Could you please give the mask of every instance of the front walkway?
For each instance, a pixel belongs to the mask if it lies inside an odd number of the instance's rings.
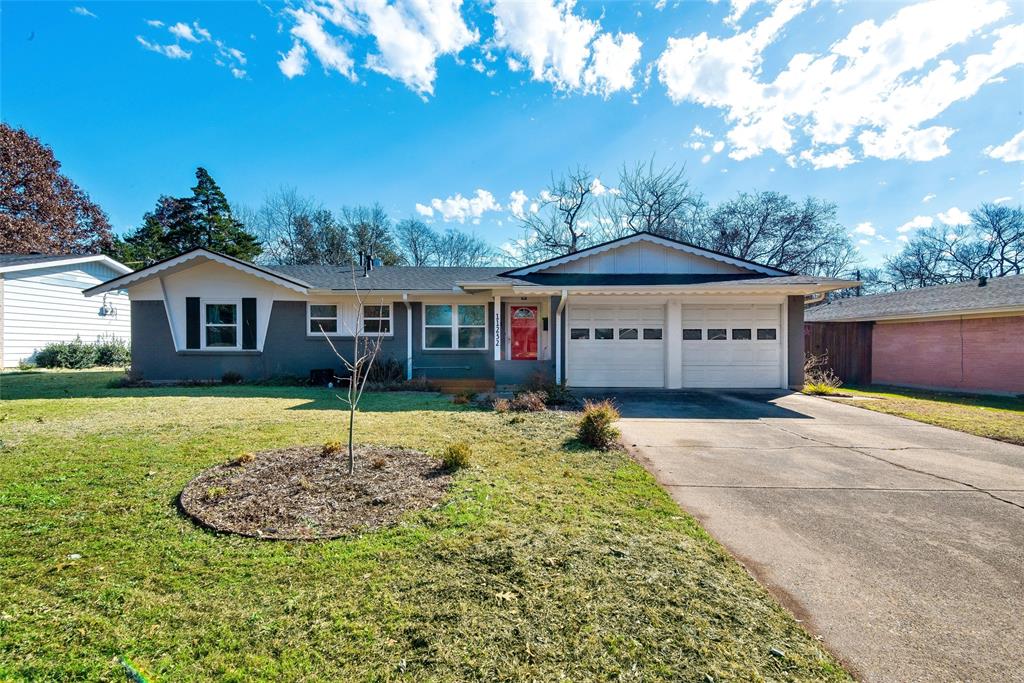
[[[846,663],[864,681],[1024,681],[1024,448],[797,394],[772,396],[738,393],[621,394],[617,398],[624,415],[621,425],[625,442],[665,488]]]

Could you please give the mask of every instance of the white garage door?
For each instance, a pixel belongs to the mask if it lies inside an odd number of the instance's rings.
[[[583,305],[570,303],[568,307],[566,351],[567,384],[577,387],[663,387],[665,371],[664,330],[665,311],[663,305]]]
[[[773,388],[782,385],[782,337],[780,305],[683,305],[682,358],[683,386],[695,388]]]

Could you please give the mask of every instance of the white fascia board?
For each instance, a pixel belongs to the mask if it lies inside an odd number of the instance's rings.
[[[21,271],[56,267],[94,262],[101,262],[122,275],[133,272],[131,268],[105,255],[87,255],[85,256],[70,256],[66,259],[37,261],[33,262],[0,267],[0,273]]]
[[[287,279],[241,261],[202,249],[197,249],[126,275],[118,277],[84,291],[86,296],[93,296],[117,289],[123,289],[155,277],[169,269],[200,258],[218,263],[255,277],[303,294],[309,293],[310,285],[298,279]]]
[[[717,288],[705,285],[611,286],[530,287],[513,287],[513,293],[518,294],[558,295],[566,289],[569,293],[592,295],[651,294],[690,294],[743,295],[752,293],[802,295],[848,288],[848,284],[842,282],[841,284],[831,283],[802,284],[770,286],[734,286]]]
[[[503,274],[511,277],[543,271],[549,268],[631,244],[640,241],[646,241],[683,252],[721,262],[751,271],[772,275],[790,275],[787,272],[703,249],[687,245],[671,240],[648,234],[638,234],[633,236],[590,247],[562,257],[530,265],[523,268],[508,271]]]

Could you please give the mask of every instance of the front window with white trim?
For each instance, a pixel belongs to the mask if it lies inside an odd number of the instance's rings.
[[[204,348],[233,349],[239,348],[239,329],[238,303],[234,302],[214,301],[206,301],[204,305]]]
[[[358,325],[362,336],[391,336],[393,328],[393,308],[392,304],[367,304],[357,308],[356,304],[346,305],[314,303],[307,303],[307,333],[313,335],[325,334],[353,337],[354,325]]]
[[[486,305],[456,305],[444,304],[438,305],[424,304],[423,345],[424,349],[438,349],[475,350],[487,348],[486,318]]]

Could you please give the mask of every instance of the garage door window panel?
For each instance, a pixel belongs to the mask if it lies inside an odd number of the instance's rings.
[[[746,341],[751,340],[751,328],[732,328],[732,340]]]
[[[570,332],[570,338],[573,340],[590,340],[590,328],[572,328]]]
[[[614,328],[595,328],[594,332],[594,336],[595,340],[614,340]]]
[[[621,340],[638,340],[638,328],[619,328],[619,334],[618,338]]]
[[[702,334],[703,330],[699,328],[687,328],[683,330],[683,341],[699,341],[703,338]]]
[[[707,332],[707,339],[710,341],[716,341],[727,340],[727,330],[724,328],[709,328]]]
[[[660,328],[644,328],[643,333],[643,339],[647,341],[658,341],[662,340],[663,336],[663,330]]]
[[[775,341],[777,337],[777,333],[776,329],[772,328],[757,328],[757,339],[761,341]]]

